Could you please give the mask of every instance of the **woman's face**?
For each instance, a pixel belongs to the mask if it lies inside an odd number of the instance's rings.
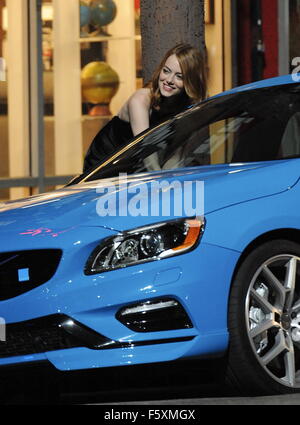
[[[161,71],[159,75],[159,89],[162,96],[169,97],[180,93],[184,88],[182,71],[177,58],[175,54],[173,54],[167,59],[164,66]]]

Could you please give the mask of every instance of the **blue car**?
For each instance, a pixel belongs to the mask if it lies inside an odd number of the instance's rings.
[[[271,394],[295,392],[300,388],[300,85],[293,76],[285,76],[234,89],[197,105],[140,135],[89,172],[76,178],[62,189],[20,200],[3,203],[0,208],[0,367],[45,361],[62,371],[131,365],[216,356],[227,360],[226,375],[243,391]]]

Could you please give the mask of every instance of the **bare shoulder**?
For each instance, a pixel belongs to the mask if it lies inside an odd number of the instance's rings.
[[[128,122],[130,119],[130,114],[129,110],[132,110],[132,108],[136,109],[140,107],[149,109],[150,108],[151,98],[151,90],[148,88],[142,88],[134,92],[121,109],[118,114],[119,118],[120,118]]]
[[[131,97],[130,96],[129,103],[139,103],[147,105],[150,105],[151,97],[151,92],[149,88],[140,88],[142,89],[138,89]]]

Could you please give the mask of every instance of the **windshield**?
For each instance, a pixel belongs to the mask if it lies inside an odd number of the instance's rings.
[[[116,176],[120,173],[134,173],[158,170],[165,170],[214,164],[266,161],[282,159],[300,156],[300,84],[290,84],[241,92],[215,98],[196,106],[139,137],[117,152],[84,177],[80,181],[90,181],[102,178]]]

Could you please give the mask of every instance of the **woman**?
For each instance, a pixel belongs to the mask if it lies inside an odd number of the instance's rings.
[[[145,87],[136,91],[123,106],[117,115],[105,126],[96,135],[86,155],[84,162],[84,173],[92,168],[119,147],[125,144],[132,138],[152,126],[167,118],[180,112],[192,104],[205,99],[207,87],[206,62],[200,51],[187,44],[179,44],[168,51],[154,74],[150,83]]]

